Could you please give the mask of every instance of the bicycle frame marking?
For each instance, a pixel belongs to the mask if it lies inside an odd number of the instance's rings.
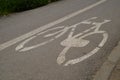
[[[84,47],[86,46],[91,42],[88,40],[83,39],[88,36],[90,36],[94,34],[101,34],[103,35],[103,39],[102,40],[98,45],[98,46],[91,51],[85,55],[78,58],[67,61],[64,65],[65,66],[72,65],[80,62],[88,58],[99,51],[101,47],[103,47],[106,42],[108,38],[108,35],[106,31],[104,31],[100,30],[101,26],[106,23],[110,22],[112,20],[105,20],[102,22],[94,22],[90,20],[94,20],[98,18],[97,17],[93,17],[91,18],[78,23],[71,26],[66,26],[68,27],[63,26],[52,28],[42,32],[34,36],[27,39],[21,43],[16,47],[16,51],[22,52],[30,50],[41,46],[46,45],[46,44],[51,42],[65,34],[68,30],[71,30],[68,36],[65,40],[61,41],[60,45],[64,46],[65,47],[62,51],[58,56],[57,58],[57,62],[59,65],[63,64],[66,60],[66,54],[70,48],[74,47],[78,48],[76,47]],[[50,31],[54,30],[57,29],[62,29],[58,31],[56,31],[56,32],[45,35],[44,34],[44,38],[51,37],[52,37],[54,38],[52,38],[47,41],[45,41],[39,44],[28,47],[24,47],[25,45],[25,44],[34,39],[38,36],[40,36],[40,35]],[[76,27],[77,27],[81,24],[90,24],[94,26],[86,30],[75,35],[73,35],[75,31]],[[89,32],[92,30],[94,30],[93,32]],[[53,37],[54,35],[55,37]]]

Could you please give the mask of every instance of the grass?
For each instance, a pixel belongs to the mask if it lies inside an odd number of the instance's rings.
[[[45,5],[51,2],[58,1],[56,0],[0,0],[0,15],[6,15],[13,12],[18,12],[31,9]]]

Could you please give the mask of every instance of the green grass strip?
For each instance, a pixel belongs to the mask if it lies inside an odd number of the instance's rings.
[[[45,5],[51,2],[58,1],[56,0],[0,0],[0,15],[6,15],[13,12],[17,12],[31,9]]]

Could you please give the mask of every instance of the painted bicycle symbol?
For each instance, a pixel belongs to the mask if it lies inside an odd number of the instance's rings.
[[[29,38],[20,43],[16,48],[16,51],[22,52],[26,51],[42,46],[47,44],[53,41],[62,36],[70,30],[70,31],[67,38],[65,40],[61,41],[60,45],[64,47],[64,48],[60,53],[57,58],[57,62],[59,65],[63,64],[66,60],[66,55],[69,49],[74,47],[78,48],[79,47],[84,47],[86,46],[91,42],[88,40],[83,39],[85,38],[92,35],[97,34],[102,34],[103,38],[102,39],[99,43],[97,47],[92,50],[88,53],[78,58],[67,61],[64,65],[65,66],[72,65],[80,62],[88,58],[93,55],[99,51],[101,47],[103,47],[106,42],[108,38],[108,33],[106,31],[100,30],[100,27],[104,24],[109,22],[112,20],[105,20],[102,22],[96,22],[92,20],[94,20],[98,18],[99,17],[93,17],[89,19],[88,19],[73,25],[69,26],[65,27],[67,26],[62,26],[56,27],[49,29],[48,29],[37,34],[36,35]],[[41,43],[30,46],[26,46],[27,43],[34,39],[38,37],[39,36],[43,36],[43,38],[50,38],[46,40],[42,40],[44,41],[42,42]],[[74,34],[75,31],[77,27],[78,27],[82,24],[89,24],[93,26],[88,29],[75,35]],[[52,32],[53,31],[55,32]],[[53,33],[50,33],[51,32]],[[46,34],[47,33],[49,34]]]

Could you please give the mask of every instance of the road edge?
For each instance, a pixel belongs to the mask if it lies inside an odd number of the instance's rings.
[[[114,48],[110,54],[107,59],[103,64],[100,69],[96,74],[93,80],[109,80],[109,78],[113,70],[117,63],[120,58],[120,40],[118,44],[118,45]]]

